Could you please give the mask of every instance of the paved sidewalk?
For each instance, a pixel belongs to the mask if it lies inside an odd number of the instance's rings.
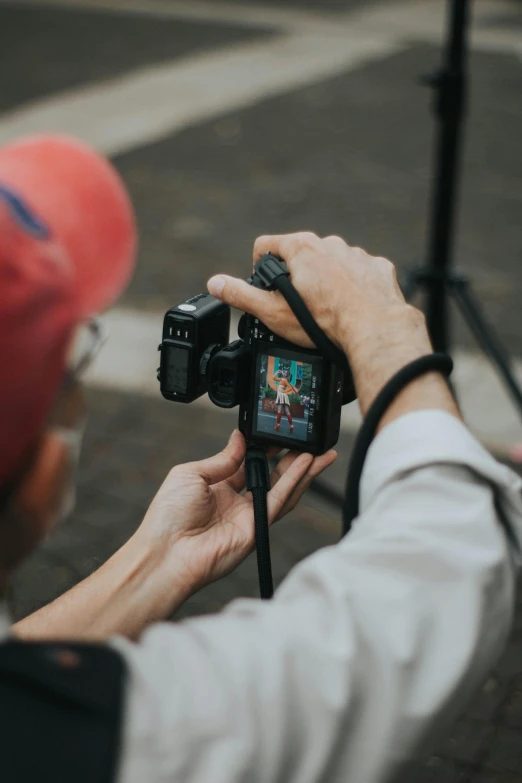
[[[70,522],[52,534],[41,549],[20,569],[12,590],[11,602],[16,618],[22,617],[53,599],[91,573],[125,542],[139,524],[154,493],[170,468],[179,462],[202,458],[223,447],[232,426],[231,417],[216,409],[200,409],[120,393],[95,391],[89,394],[90,418],[82,454],[77,511]],[[477,693],[469,707],[440,743],[436,751],[415,774],[396,783],[522,783],[522,582],[519,586],[513,633],[502,657]],[[288,572],[299,560],[323,546],[334,544],[341,534],[337,510],[322,503],[309,493],[300,507],[272,528],[271,541],[275,584],[279,584]],[[258,596],[255,556],[250,556],[235,572],[192,597],[173,619],[217,611],[237,596]],[[352,437],[344,434],[339,444],[339,459],[324,477],[328,485],[342,492]]]
[[[113,331],[121,365],[109,350],[99,360],[117,368],[107,388],[89,389],[90,418],[81,465],[77,511],[69,524],[58,530],[18,573],[10,600],[18,618],[53,599],[101,565],[135,530],[157,488],[172,465],[220,450],[234,424],[234,417],[209,406],[175,406],[160,399],[148,378],[126,385],[122,358],[150,354],[154,366],[159,335],[151,325],[159,312],[202,289],[208,276],[219,270],[243,276],[248,273],[253,238],[260,233],[311,228],[321,234],[341,233],[351,242],[394,258],[401,270],[424,256],[433,141],[429,93],[418,85],[418,76],[438,66],[441,1],[295,0],[232,0],[73,0],[0,2],[0,141],[16,128],[33,131],[54,122],[100,140],[100,147],[112,152],[136,205],[142,247],[136,275],[120,309],[109,316],[122,327]],[[522,239],[521,75],[522,8],[519,2],[476,2],[470,109],[467,126],[456,260],[472,277],[487,314],[510,352],[521,357]],[[506,651],[465,712],[420,770],[400,783],[522,783],[522,589],[520,585],[512,635]],[[271,534],[275,579],[278,584],[295,563],[318,548],[337,542],[340,529],[337,512],[309,494],[299,509],[277,525]],[[257,596],[255,559],[251,557],[234,573],[190,599],[174,619],[220,609],[236,596]],[[507,400],[492,396],[476,362],[463,368],[480,414],[498,434],[494,411]],[[324,480],[341,492],[354,434],[345,430],[339,445],[340,457]],[[455,344],[469,356],[477,347],[459,317],[455,317]],[[132,102],[151,87],[149,105]],[[226,70],[242,62],[242,73]]]

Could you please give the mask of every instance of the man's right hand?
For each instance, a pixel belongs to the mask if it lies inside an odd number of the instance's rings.
[[[397,282],[393,264],[384,258],[371,256],[361,249],[348,246],[340,237],[332,236],[322,239],[312,233],[297,233],[286,235],[258,237],[254,246],[254,263],[263,255],[269,252],[283,258],[289,268],[293,285],[297,288],[318,324],[332,340],[345,349],[356,343],[363,328],[375,329],[379,323],[387,322],[408,308]],[[211,293],[229,304],[259,317],[272,330],[294,343],[310,347],[310,342],[279,292],[267,292],[248,285],[245,281],[222,275],[210,279],[208,286]]]
[[[312,233],[298,233],[289,235],[261,236],[254,244],[254,263],[268,251],[282,258],[288,266],[293,284],[301,295],[319,326],[346,353],[352,369],[360,405],[363,415],[384,384],[401,368],[418,357],[432,352],[423,314],[406,302],[398,284],[393,263],[382,257],[373,257],[360,248],[349,247],[341,237],[333,236],[322,239]],[[311,344],[280,292],[259,290],[242,280],[219,274],[210,279],[208,285],[210,293],[232,306],[259,317],[268,328],[292,342],[309,348]],[[444,381],[434,373],[423,383],[412,384],[414,389],[422,385],[425,394],[410,400],[405,410],[427,407],[443,408],[456,415],[458,411]],[[400,406],[396,413],[405,412]]]

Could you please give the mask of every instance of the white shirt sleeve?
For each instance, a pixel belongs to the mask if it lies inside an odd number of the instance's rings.
[[[361,488],[361,513],[351,533],[338,545],[322,549],[295,567],[270,602],[238,599],[219,615],[152,627],[137,645],[118,638],[112,642],[127,659],[130,680],[119,782],[250,783],[310,783],[321,780],[366,783],[386,782],[408,759],[429,752],[441,728],[457,714],[501,652],[509,630],[514,596],[516,536],[522,541],[522,482],[510,470],[494,461],[456,418],[438,410],[407,414],[386,427],[375,440],[368,455]],[[510,529],[507,535],[499,519],[499,513]]]

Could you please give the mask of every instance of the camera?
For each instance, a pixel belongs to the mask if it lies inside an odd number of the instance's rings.
[[[271,332],[258,318],[244,313],[239,322],[238,339],[229,343],[230,321],[230,307],[208,294],[200,294],[168,310],[164,317],[158,378],[163,397],[174,402],[189,403],[206,393],[214,404],[223,408],[232,408],[239,405],[239,428],[249,444],[271,445],[319,454],[323,453],[337,443],[339,433],[344,379],[342,370],[315,350],[305,349],[288,342]]]

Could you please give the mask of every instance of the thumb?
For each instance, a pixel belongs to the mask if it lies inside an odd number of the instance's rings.
[[[238,470],[245,456],[246,450],[246,444],[243,436],[237,429],[232,432],[227,445],[221,452],[214,456],[191,464],[191,469],[205,480],[210,485],[217,483],[233,476]]]
[[[207,287],[210,294],[224,302],[238,309],[259,317],[263,314],[266,320],[272,310],[273,306],[273,298],[268,291],[264,291],[249,285],[246,281],[226,275],[216,275],[208,280]]]

